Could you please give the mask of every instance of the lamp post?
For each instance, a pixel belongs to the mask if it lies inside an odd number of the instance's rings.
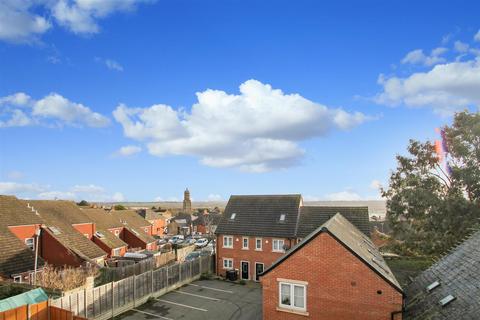
[[[35,243],[35,261],[34,270],[33,285],[36,285],[36,279],[38,263],[38,253],[39,241],[41,232],[41,228],[38,228],[35,232],[36,236]]]

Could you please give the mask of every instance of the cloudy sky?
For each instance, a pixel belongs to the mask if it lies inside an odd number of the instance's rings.
[[[435,1],[329,1],[300,1],[86,0],[5,0],[0,2],[0,194],[12,194],[26,198],[61,198],[98,201],[144,201],[181,199],[183,189],[189,186],[194,200],[227,200],[230,194],[302,193],[306,199],[358,200],[378,198],[378,186],[386,184],[390,172],[395,166],[395,154],[404,153],[409,139],[435,139],[435,128],[450,123],[454,111],[466,109],[477,112],[480,101],[480,5],[474,1],[463,1],[461,5]]]

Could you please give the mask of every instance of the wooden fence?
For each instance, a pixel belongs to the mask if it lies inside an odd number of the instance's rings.
[[[2,312],[0,312],[0,320],[86,320],[85,318],[73,315],[73,312],[53,306],[49,306],[48,301],[45,301],[40,303],[30,305],[26,305]]]
[[[138,275],[134,275],[118,281],[114,281],[101,286],[70,293],[60,298],[50,301],[51,305],[63,309],[70,310],[74,316],[78,316],[90,319],[102,320],[107,319],[122,313],[144,303],[151,297],[158,297],[187,283],[189,283],[199,278],[202,273],[213,273],[214,257],[210,256],[203,256],[190,262],[177,263],[155,270],[151,270]]]

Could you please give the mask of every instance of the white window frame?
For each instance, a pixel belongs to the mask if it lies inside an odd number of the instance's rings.
[[[223,269],[228,270],[232,270],[233,268],[233,258],[222,258],[222,263]],[[226,266],[225,262],[229,262],[227,266]],[[231,265],[231,266],[228,265],[232,264]]]
[[[113,251],[112,254],[114,256],[120,256],[121,250],[121,248],[115,248],[111,251]]]
[[[249,237],[242,237],[242,250],[248,250],[249,248]],[[245,241],[246,239],[246,244],[247,244],[245,247]]]
[[[258,251],[263,251],[263,238],[261,238],[257,237],[255,240],[255,250]],[[260,241],[260,247],[258,247],[258,241]]]
[[[31,250],[35,250],[35,238],[26,238],[24,241],[26,246],[30,248]],[[32,242],[31,248],[27,243],[27,240],[31,240]]]
[[[144,228],[145,233],[147,233],[148,235],[149,231],[147,226],[146,228]]]
[[[233,249],[233,236],[225,235],[223,236],[223,240],[222,244],[223,248],[226,248]],[[228,241],[229,240],[231,241]]]
[[[117,229],[115,230],[114,231],[115,236],[119,237],[120,235],[120,230]]]
[[[283,249],[285,244],[285,240],[283,239],[273,239],[272,242],[272,252],[276,252],[283,253],[286,251]],[[279,248],[275,249],[275,243],[279,244],[277,243],[279,242],[283,243],[282,244]]]
[[[297,311],[306,312],[307,308],[307,286],[303,284],[294,283],[290,282],[281,281],[279,282],[278,283],[278,289],[279,295],[278,304],[279,308]],[[299,287],[303,288],[303,303],[304,307],[298,307],[294,306],[294,300],[295,302],[294,293],[294,289],[295,287]],[[284,304],[282,302],[282,290],[281,292],[282,285],[288,285],[290,288],[290,305]]]
[[[18,275],[19,276],[14,276],[13,279],[14,282],[18,283],[22,283],[22,276]]]

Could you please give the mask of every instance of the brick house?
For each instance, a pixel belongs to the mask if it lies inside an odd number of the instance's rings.
[[[109,212],[103,209],[91,209],[89,208],[85,209],[81,209],[83,214],[87,216],[91,221],[95,221],[96,231],[91,240],[107,253],[108,257],[119,256],[123,256],[127,251],[129,245],[122,240],[124,225]]]
[[[25,205],[29,205],[34,208],[41,218],[43,222],[40,245],[40,253],[44,260],[53,265],[60,267],[67,265],[75,267],[83,265],[86,263],[103,266],[107,254],[97,245],[92,240],[96,231],[95,224],[86,216],[81,211],[74,202],[57,200],[53,201],[41,200],[34,201],[22,201]]]
[[[184,213],[182,212],[174,216],[170,219],[168,226],[167,224],[168,232],[169,234],[178,235],[176,234],[184,235],[190,235],[193,229],[192,226],[192,216],[188,213]]]
[[[258,281],[258,275],[284,254],[290,248],[337,213],[341,213],[368,236],[370,232],[368,213],[368,207],[317,207],[303,206],[303,198],[299,195],[237,195],[231,196],[215,233],[217,237],[216,245],[217,259],[217,275],[225,276],[228,269],[237,269],[241,279]]]
[[[261,276],[263,295],[263,320],[278,319],[315,319],[324,320],[334,319],[379,320],[402,319],[403,291],[388,266],[371,240],[340,214],[337,214],[311,233],[268,268]]]
[[[138,215],[135,211],[131,210],[119,210],[117,211],[113,211],[111,214],[123,224],[122,239],[124,242],[128,243],[130,248],[137,248],[149,250],[157,250],[157,242],[155,238],[153,238],[153,225],[149,222]]]
[[[152,224],[152,235],[157,236],[161,236],[164,234],[164,230],[166,226],[166,219],[162,214],[162,213],[154,211],[150,209],[141,209],[137,210],[137,212],[142,218],[146,220],[150,223]]]
[[[192,227],[193,232],[196,232],[207,235],[207,234],[211,234],[215,233],[217,227],[222,217],[222,215],[216,213],[208,212],[199,212],[197,217],[196,219],[192,221]]]
[[[5,280],[30,283],[31,282],[35,266],[35,243],[37,239],[36,234],[41,227],[43,222],[38,214],[33,210],[25,205],[14,196],[6,196],[0,195],[0,246],[1,250],[0,257],[0,280]],[[44,263],[43,259],[39,256],[37,271],[41,271]]]

